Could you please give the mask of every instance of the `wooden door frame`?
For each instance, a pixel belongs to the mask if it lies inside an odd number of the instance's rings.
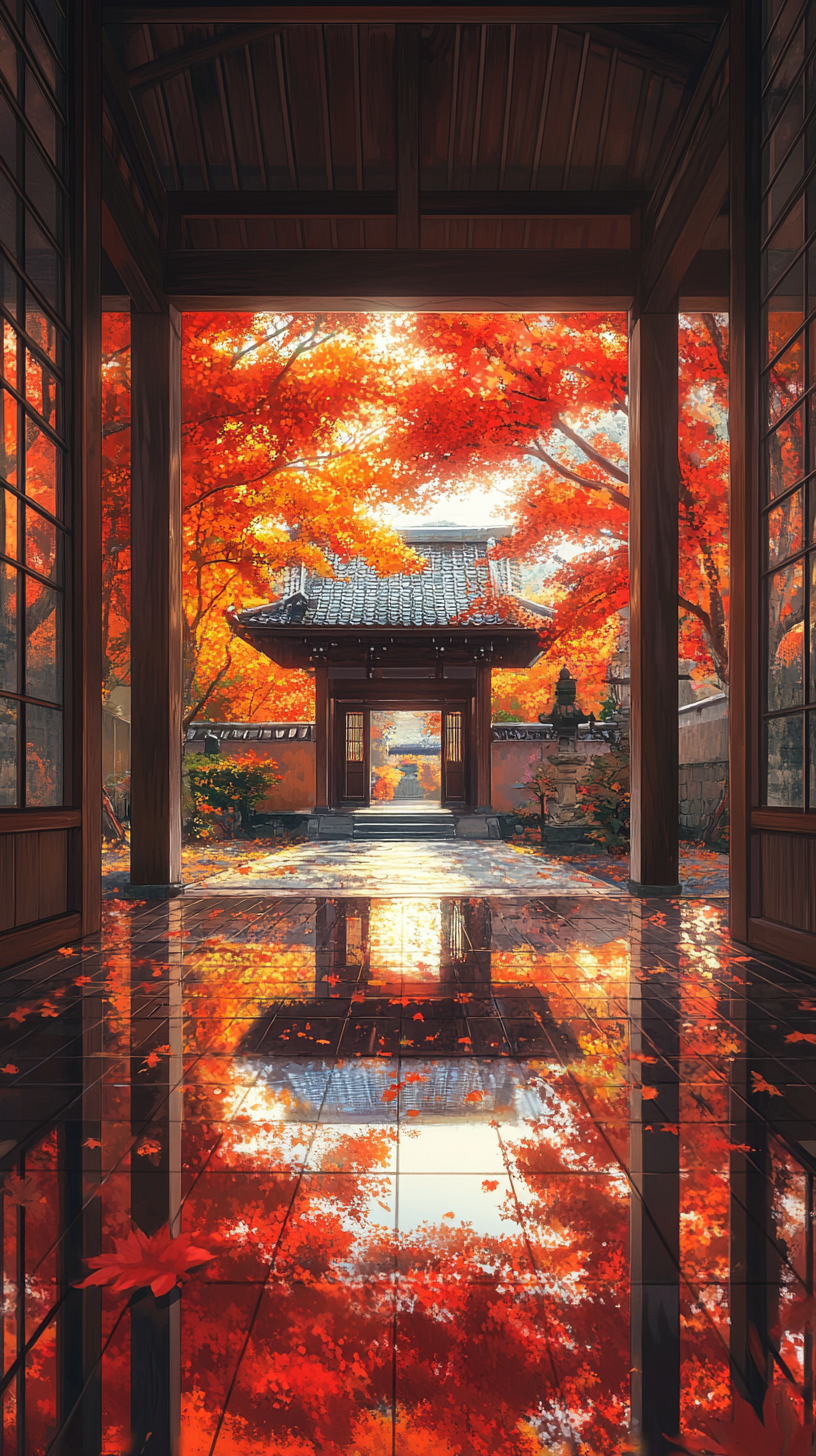
[[[343,681],[329,683],[330,701],[329,788],[328,792],[329,808],[348,811],[353,807],[364,807],[357,802],[343,799],[341,791],[344,786],[344,716],[346,712],[364,710],[369,791],[367,803],[370,804],[370,714],[374,711],[444,711],[450,709],[463,712],[465,741],[465,773],[466,795],[461,807],[467,811],[475,801],[473,797],[474,754],[468,746],[473,721],[472,704],[473,687],[469,680],[463,680],[460,686],[451,682],[417,681]]]
[[[441,710],[442,720],[440,734],[440,761],[441,775],[440,800],[442,807],[454,807],[469,808],[473,795],[473,765],[476,755],[470,742],[472,730],[476,722],[475,714],[469,712],[466,705],[444,705]],[[459,799],[452,799],[446,795],[445,714],[459,711],[462,716],[462,731],[461,735],[463,796]]]
[[[370,806],[370,708],[363,700],[342,698],[335,701],[335,710],[331,717],[332,742],[329,747],[329,806],[350,810],[356,808],[366,808]],[[351,712],[361,712],[363,717],[365,792],[360,800],[345,797],[346,764],[345,749],[345,725],[346,715]]]

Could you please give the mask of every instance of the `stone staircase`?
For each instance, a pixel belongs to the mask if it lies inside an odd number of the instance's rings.
[[[353,815],[352,839],[371,841],[427,841],[456,839],[456,824],[451,811],[437,809],[423,812],[418,810],[409,812],[359,811]]]

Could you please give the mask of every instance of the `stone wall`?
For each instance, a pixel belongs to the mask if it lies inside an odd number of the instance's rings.
[[[718,843],[723,834],[714,817],[722,804],[727,805],[728,767],[728,699],[726,694],[720,693],[684,706],[679,710],[679,748],[680,832],[683,837],[694,839],[710,836],[714,831],[714,841]]]

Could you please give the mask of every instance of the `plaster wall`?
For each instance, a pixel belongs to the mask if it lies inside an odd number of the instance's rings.
[[[528,798],[521,786],[532,774],[540,763],[554,756],[558,746],[555,740],[539,741],[505,739],[492,742],[491,746],[492,762],[492,808],[499,813],[522,811],[530,812],[537,809],[537,801]],[[592,756],[609,752],[607,744],[600,741],[586,742],[578,739],[577,753],[588,760]]]
[[[316,747],[314,742],[295,739],[269,742],[238,742],[221,741],[221,754],[223,758],[251,755],[261,761],[274,761],[283,779],[258,806],[256,812],[307,812],[314,806],[316,789]],[[185,754],[202,751],[201,745],[197,742],[185,746]]]

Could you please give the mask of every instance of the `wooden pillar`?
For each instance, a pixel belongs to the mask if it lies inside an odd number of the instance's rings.
[[[131,649],[132,655],[131,886],[173,894],[181,888],[182,620],[181,464],[181,338],[179,314],[171,308],[161,313],[132,313],[132,562]]]
[[[630,540],[631,819],[630,889],[637,894],[679,894],[678,823],[679,819],[678,756],[678,519],[679,497],[678,435],[678,320],[676,308],[670,313],[644,314],[633,322],[630,335],[629,387],[630,403]]]
[[[490,666],[479,663],[476,669],[476,689],[473,734],[475,741],[476,769],[476,784],[477,812],[491,812],[491,783],[492,671]]]
[[[316,785],[315,808],[325,810],[329,808],[329,756],[331,747],[330,740],[330,707],[328,673],[328,664],[318,663],[315,669],[315,721],[316,743]]]

